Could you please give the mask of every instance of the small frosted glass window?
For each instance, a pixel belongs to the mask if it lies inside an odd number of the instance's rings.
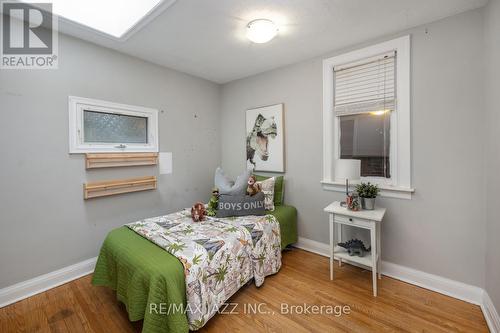
[[[99,112],[84,110],[84,142],[89,143],[125,143],[148,144],[148,133],[147,129],[148,121],[148,117],[133,116]]]

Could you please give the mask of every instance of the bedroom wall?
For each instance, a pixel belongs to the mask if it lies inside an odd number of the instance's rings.
[[[345,50],[338,50],[327,55],[229,83],[223,86],[221,123],[222,139],[222,167],[233,175],[239,174],[245,165],[245,109],[282,102],[285,106],[285,123],[286,179],[285,202],[297,207],[299,212],[299,236],[328,244],[327,216],[321,211],[328,203],[343,198],[340,193],[323,191],[320,182],[322,175],[322,59],[409,33],[412,37],[412,179],[416,192],[411,200],[380,198],[379,204],[388,208],[382,231],[383,260],[478,286],[485,286],[485,205],[481,201],[484,196],[483,179],[483,73],[483,11],[475,10],[378,40],[374,40]]]
[[[97,256],[101,244],[107,232],[116,227],[149,216],[155,216],[190,206],[197,200],[207,200],[213,185],[213,172],[220,161],[219,110],[220,86],[211,82],[161,67],[70,37],[60,35],[59,70],[0,70],[0,169],[0,219],[2,229],[0,233],[0,288]],[[83,201],[82,183],[93,180],[126,178],[136,176],[157,175],[157,167],[138,167],[85,171],[83,155],[68,155],[68,94],[160,109],[160,150],[173,152],[173,174],[159,176],[158,190]]]
[[[486,180],[487,216],[486,215],[487,225],[486,280],[486,289],[496,308],[500,311],[500,261],[498,257],[500,253],[500,216],[498,210],[498,190],[500,187],[500,176],[498,172],[500,169],[500,142],[498,138],[498,133],[500,133],[500,110],[498,104],[498,93],[500,90],[500,46],[499,42],[500,30],[500,0],[491,0],[485,10],[485,24],[486,60],[487,96],[486,100],[487,112],[486,118],[488,126],[487,131],[488,137],[486,141]]]

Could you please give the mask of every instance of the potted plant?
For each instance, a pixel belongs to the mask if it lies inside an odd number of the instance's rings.
[[[361,199],[361,205],[363,209],[369,210],[373,210],[375,206],[375,199],[379,193],[379,189],[377,185],[374,185],[369,182],[367,183],[362,183],[358,185],[356,185],[356,190],[358,194]]]

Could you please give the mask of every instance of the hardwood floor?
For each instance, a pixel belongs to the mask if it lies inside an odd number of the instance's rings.
[[[294,249],[283,253],[283,266],[279,273],[266,279],[264,285],[257,289],[252,283],[244,287],[230,299],[224,312],[213,317],[200,332],[387,332],[489,332],[480,307],[386,277],[379,281],[379,298],[372,297],[371,282],[371,272],[348,265],[336,266],[336,279],[330,282],[328,259],[312,253]],[[128,321],[124,306],[117,301],[114,292],[104,287],[95,287],[90,284],[90,275],[0,309],[0,332],[141,332],[141,322],[132,323]],[[324,314],[294,314],[280,313],[281,304],[304,305],[322,305],[341,306],[349,306],[351,312],[336,316],[323,307]],[[260,310],[266,313],[252,314],[246,304],[250,304],[256,311],[260,303]]]

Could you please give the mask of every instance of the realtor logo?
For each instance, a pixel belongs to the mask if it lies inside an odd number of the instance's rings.
[[[57,69],[58,63],[57,48],[58,44],[57,27],[57,19],[52,13],[52,3],[23,3],[11,1],[1,1],[2,20],[1,29],[1,59],[0,68],[5,69]]]

